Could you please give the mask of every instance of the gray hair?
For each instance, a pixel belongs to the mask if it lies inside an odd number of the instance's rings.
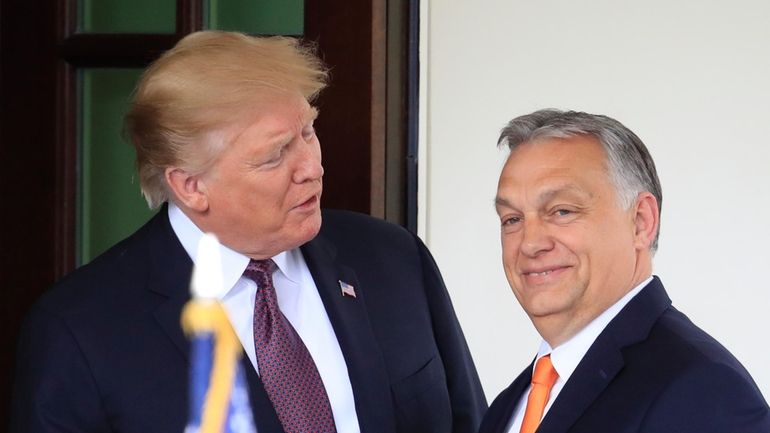
[[[650,192],[657,200],[660,212],[662,205],[662,191],[653,159],[645,145],[638,136],[618,121],[606,116],[573,111],[564,111],[553,109],[544,109],[512,119],[502,130],[498,142],[498,146],[507,146],[512,151],[519,145],[549,138],[558,138],[563,139],[578,136],[590,136],[596,138],[603,148],[607,157],[607,167],[609,176],[615,187],[620,205],[626,209],[631,208],[640,192]],[[652,252],[657,251],[659,230],[650,248]]]

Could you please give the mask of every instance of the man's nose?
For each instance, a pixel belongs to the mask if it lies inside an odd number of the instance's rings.
[[[296,169],[294,172],[294,182],[301,183],[308,181],[320,180],[324,173],[323,167],[321,163],[321,154],[319,146],[309,143],[302,143]]]
[[[531,257],[535,257],[544,252],[553,248],[553,241],[544,223],[537,218],[524,220],[523,227],[522,239],[520,247],[522,254]]]

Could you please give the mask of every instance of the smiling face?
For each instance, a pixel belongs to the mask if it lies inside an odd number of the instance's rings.
[[[320,145],[312,125],[317,113],[302,96],[277,95],[273,97],[257,117],[245,125],[234,126],[224,131],[229,143],[211,167],[203,174],[192,180],[200,194],[201,203],[191,217],[202,230],[215,233],[223,244],[236,251],[256,259],[269,258],[279,253],[299,246],[315,237],[321,226],[320,198],[322,191],[322,169]]]
[[[520,145],[512,151],[502,171],[498,186],[496,207],[501,223],[501,238],[505,273],[516,297],[542,336],[553,348],[566,341],[648,276],[651,271],[651,260],[648,250],[649,242],[640,231],[639,201],[628,210],[622,209],[618,202],[616,190],[608,175],[605,154],[600,144],[591,137],[578,136],[566,139],[548,139]],[[644,204],[649,200],[649,194],[644,194]]]

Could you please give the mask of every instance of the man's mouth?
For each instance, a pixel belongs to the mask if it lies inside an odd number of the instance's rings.
[[[523,275],[534,276],[544,276],[549,274],[554,271],[552,270],[546,270],[548,271],[536,272],[532,272],[526,273]]]
[[[302,210],[313,207],[317,204],[318,200],[318,194],[314,194],[304,201],[295,207],[294,209]]]
[[[520,274],[524,277],[534,282],[543,282],[548,281],[552,278],[556,277],[560,274],[566,270],[570,268],[570,266],[551,266],[547,267],[542,267],[534,269],[529,269],[525,270]]]

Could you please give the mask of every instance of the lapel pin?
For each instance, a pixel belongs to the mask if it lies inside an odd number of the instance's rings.
[[[341,291],[342,296],[348,296],[354,298],[356,298],[356,294],[355,290],[353,286],[347,283],[340,280],[338,280]]]

